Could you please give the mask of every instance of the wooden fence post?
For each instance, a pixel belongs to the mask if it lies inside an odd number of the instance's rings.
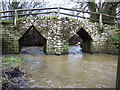
[[[101,31],[103,27],[102,18],[102,14],[100,14],[99,19],[99,23]]]
[[[120,90],[120,37],[119,40],[119,45],[118,56],[118,60],[117,69],[116,82],[116,90]]]
[[[59,18],[60,11],[60,7],[58,7],[58,11],[57,15]]]
[[[15,10],[15,13],[14,24],[16,27],[17,19],[18,19],[17,10]]]
[[[52,15],[54,18],[55,14],[54,16],[54,12],[53,10],[53,15]]]

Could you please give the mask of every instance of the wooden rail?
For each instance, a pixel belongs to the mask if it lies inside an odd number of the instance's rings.
[[[10,10],[4,11],[0,11],[0,14],[4,13],[2,14],[10,12],[12,13],[13,11],[14,15],[0,16],[0,18],[13,17],[14,17],[15,21],[14,19],[14,23],[16,26],[16,22],[19,16],[25,16],[34,15],[45,14],[56,13],[59,17],[59,14],[61,14],[69,16],[78,17],[82,18],[89,19],[97,21],[100,21],[98,19],[90,18],[77,15],[70,14],[66,13],[60,12],[61,8],[63,10],[73,11],[87,13],[92,14],[105,16],[110,18],[119,19],[120,21],[120,18],[117,18],[117,17],[106,14],[93,12],[85,11],[78,10],[74,9],[70,9],[61,7],[55,7],[51,8],[45,8],[31,9],[20,9]],[[56,11],[51,11],[47,12],[49,11],[37,13],[21,14],[17,14],[18,12],[25,11],[32,11],[30,12],[35,11],[42,11],[43,10],[58,10]],[[114,22],[106,21],[102,21],[108,23],[112,23]]]
[[[118,18],[114,16],[109,15],[107,14],[94,12],[84,11],[72,9],[64,8],[61,7],[60,9],[67,10],[80,12],[93,14],[99,15],[102,14],[104,16],[110,17],[111,18],[120,19],[120,18]]]
[[[15,10],[20,11],[30,11],[43,10],[47,10],[54,9],[58,9],[58,7],[55,7],[51,8],[44,8],[32,9],[18,9],[12,10],[0,11],[0,13],[5,13],[10,12],[14,12]]]
[[[97,19],[86,17],[76,15],[63,13],[59,13],[61,14],[70,16],[83,18],[85,19],[89,19],[97,21],[100,21]],[[107,23],[116,24],[114,22],[106,21],[105,20],[102,22]]]

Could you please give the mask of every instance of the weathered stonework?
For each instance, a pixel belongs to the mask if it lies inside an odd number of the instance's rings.
[[[118,40],[110,40],[111,36],[117,35],[120,36],[120,31],[116,26],[112,26],[108,25],[105,24],[103,28],[103,32],[100,34],[98,34],[98,36],[97,41],[93,41],[91,47],[91,51],[94,52],[103,53],[118,54]]]
[[[80,20],[61,18],[55,18],[49,17],[51,18],[45,17],[33,17],[29,18],[19,19],[17,22],[17,26],[15,26],[12,24],[2,25],[3,34],[2,32],[3,38],[3,52],[6,53],[19,53],[20,49],[19,40],[31,27],[37,28],[36,29],[46,40],[45,50],[46,54],[51,54],[58,55],[70,53],[68,51],[69,45],[68,40],[75,34],[81,30],[85,30],[87,36],[83,35],[80,35],[83,41],[82,46],[84,52],[95,53],[97,52],[102,53],[108,53],[117,54],[117,45],[111,44],[112,40],[111,42],[109,39],[112,35],[116,35],[116,34],[120,35],[120,32],[116,26],[104,25],[103,32],[101,33],[99,33],[98,27],[98,23],[95,23],[89,22],[86,20]],[[90,37],[90,39],[85,38],[87,37]],[[81,29],[82,27],[83,29]],[[81,34],[80,32],[79,34]]]
[[[49,27],[49,29],[47,37],[47,42],[46,51],[47,49],[46,53],[49,54],[54,54],[58,55],[68,53],[68,51],[67,52],[63,52],[66,51],[66,48],[68,50],[68,47],[65,46],[68,44],[65,44],[66,42],[67,41],[62,38],[63,37],[63,33],[62,35],[61,30],[63,30],[62,23],[62,21],[58,21],[54,20],[53,22],[49,22],[49,23],[51,27]]]

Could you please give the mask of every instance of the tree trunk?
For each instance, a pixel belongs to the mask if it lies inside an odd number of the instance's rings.
[[[100,29],[101,31],[103,26],[102,19],[102,14],[101,14],[100,13],[99,19],[99,23]],[[99,5],[99,12],[101,13],[102,12],[102,0],[100,0]]]
[[[99,19],[99,23],[101,31],[103,27],[102,18],[102,14],[100,14]]]
[[[119,42],[119,54],[118,52],[119,56],[118,54],[118,60],[117,71],[116,84],[116,90],[120,90],[120,39]]]

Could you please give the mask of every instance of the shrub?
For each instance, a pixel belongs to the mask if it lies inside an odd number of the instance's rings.
[[[110,37],[110,40],[119,40],[120,36],[118,35],[114,35]]]
[[[8,70],[12,68],[10,67],[17,68],[22,67],[23,62],[24,61],[19,58],[11,57],[2,57],[0,60],[2,60],[2,69],[6,70],[7,69]]]

